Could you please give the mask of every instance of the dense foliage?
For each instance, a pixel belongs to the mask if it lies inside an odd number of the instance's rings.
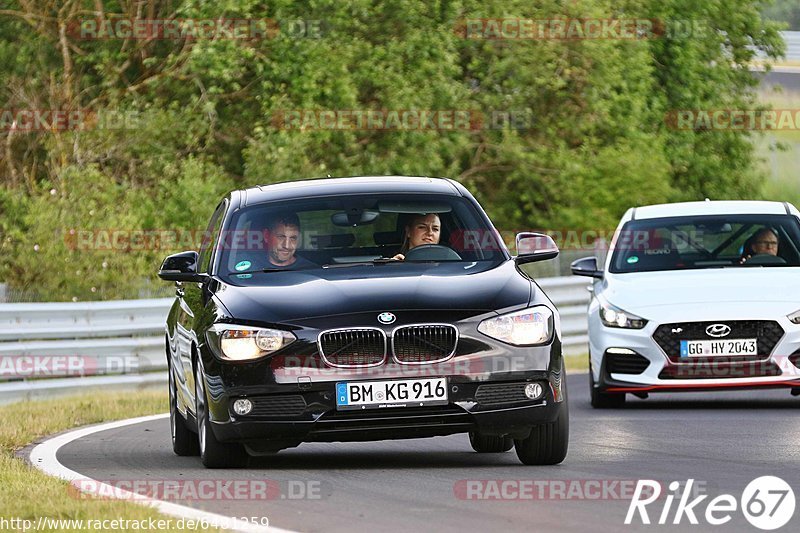
[[[473,190],[500,229],[515,230],[538,228],[609,229],[629,205],[698,198],[748,198],[758,196],[760,179],[747,131],[671,130],[663,117],[675,109],[753,109],[755,80],[746,69],[757,48],[774,59],[784,49],[775,24],[761,20],[759,0],[552,0],[370,1],[150,0],[0,0],[0,97],[3,109],[83,110],[94,113],[90,128],[37,131],[0,129],[0,281],[56,299],[135,296],[150,283],[162,257],[184,246],[105,246],[105,242],[76,245],[75,231],[202,229],[219,196],[231,188],[318,176],[401,174],[450,176]],[[287,129],[278,127],[286,110],[463,110],[482,113],[490,125],[497,117],[514,116],[514,125],[438,131]],[[651,19],[666,30],[646,39],[465,39],[464,22],[479,18],[531,19]],[[278,31],[258,39],[125,39],[111,34],[94,40],[80,37],[83,23],[114,19],[273,19]]]
[[[763,12],[765,18],[781,22],[785,24],[787,30],[800,31],[800,4],[795,0],[775,0],[772,4],[766,6]]]

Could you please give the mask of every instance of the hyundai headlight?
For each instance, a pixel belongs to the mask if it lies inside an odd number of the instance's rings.
[[[788,315],[787,317],[792,323],[796,324],[800,324],[800,310],[798,310]]]
[[[209,342],[214,346],[216,353],[228,360],[243,361],[256,359],[270,354],[290,344],[296,340],[295,335],[288,331],[266,328],[261,328],[228,324],[214,324],[208,331]]]
[[[547,306],[536,306],[527,309],[484,320],[478,325],[478,331],[492,338],[517,346],[525,346],[545,344],[550,341],[554,327],[553,322],[553,313]]]
[[[602,324],[608,327],[631,329],[643,329],[647,323],[647,320],[632,314],[617,307],[601,299],[598,299],[600,304],[600,317]]]

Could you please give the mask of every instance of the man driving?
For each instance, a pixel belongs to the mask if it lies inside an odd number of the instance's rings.
[[[754,256],[759,255],[766,255],[777,256],[779,247],[779,238],[776,231],[768,227],[764,227],[760,229],[747,241],[742,254],[740,264],[744,263]]]
[[[281,213],[270,219],[265,231],[266,259],[265,269],[299,269],[316,267],[314,263],[296,254],[297,249],[301,241],[301,230],[299,218],[295,213]]]

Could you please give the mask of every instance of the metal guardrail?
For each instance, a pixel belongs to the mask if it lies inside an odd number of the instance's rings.
[[[48,391],[59,392],[85,386],[139,385],[165,380],[164,322],[173,298],[72,303],[22,303],[0,304],[0,401],[44,394]],[[587,278],[569,277],[538,278],[537,282],[560,310],[564,352],[569,353],[585,353],[587,344],[586,305],[589,298]],[[16,363],[27,358],[41,363],[48,379],[31,379],[42,375],[21,376],[12,372]],[[48,362],[72,358],[86,364],[85,375],[94,377],[74,377],[83,373],[64,367],[59,375],[59,367]],[[152,371],[163,371],[148,375]]]
[[[173,299],[161,299],[71,303],[22,303],[0,304],[0,381],[16,377],[10,372],[16,365],[31,364],[19,359],[35,355],[38,366],[30,369],[32,375],[59,376],[58,358],[85,358],[87,374],[137,373],[166,369],[163,337],[165,317]],[[72,364],[72,368],[64,368],[63,375],[75,375],[77,365]],[[53,356],[49,363],[44,356]]]
[[[786,60],[793,61],[800,61],[800,31],[785,31],[781,33],[787,45]]]
[[[786,50],[785,57],[777,62],[779,66],[784,61],[789,62],[800,61],[800,31],[785,31],[780,33],[786,44]],[[760,50],[754,48],[750,48],[755,50],[757,61],[762,61],[766,59],[766,55]]]

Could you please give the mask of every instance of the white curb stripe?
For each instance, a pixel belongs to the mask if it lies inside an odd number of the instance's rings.
[[[770,72],[781,74],[800,74],[800,66],[788,65],[772,65],[772,71]],[[763,65],[759,64],[751,64],[750,67],[750,72],[765,72],[766,70]]]
[[[165,514],[181,518],[206,521],[210,525],[237,532],[252,533],[262,532],[279,533],[295,533],[291,531],[273,527],[267,527],[230,517],[148,497],[140,494],[124,490],[98,481],[94,484],[85,483],[89,478],[66,467],[58,461],[56,455],[59,449],[75,440],[100,432],[168,417],[168,413],[123,420],[80,428],[49,439],[35,447],[30,454],[30,460],[33,465],[48,474],[69,481],[71,485],[89,494],[93,494],[107,498],[110,494],[115,498],[152,507]],[[88,490],[85,485],[94,485]]]

